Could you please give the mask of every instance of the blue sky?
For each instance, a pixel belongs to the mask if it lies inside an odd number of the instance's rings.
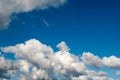
[[[68,0],[66,3],[58,8],[55,8],[51,7],[47,9],[43,10],[32,10],[28,12],[15,13],[11,15],[11,21],[7,27],[9,28],[0,30],[0,46],[3,47],[13,45],[15,45],[19,43],[22,43],[30,39],[34,38],[41,41],[41,42],[51,46],[55,51],[59,50],[56,47],[57,44],[62,41],[65,41],[70,48],[70,52],[77,55],[81,54],[81,56],[83,52],[91,52],[95,55],[97,55],[102,58],[102,57],[106,56],[107,57],[114,55],[115,56],[120,57],[120,1],[118,0],[72,0]]]

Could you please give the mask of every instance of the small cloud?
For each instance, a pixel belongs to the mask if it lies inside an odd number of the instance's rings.
[[[65,42],[63,41],[56,46],[58,47],[60,51],[65,51],[69,52],[70,49],[69,48]]]
[[[118,76],[120,76],[120,71],[117,71],[116,74]]]
[[[48,28],[49,24],[45,19],[44,19],[42,20],[41,20]]]

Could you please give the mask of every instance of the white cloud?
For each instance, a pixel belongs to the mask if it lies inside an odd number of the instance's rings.
[[[109,67],[112,68],[120,68],[120,58],[118,58],[114,56],[109,56],[111,57],[103,57],[103,61],[104,65]]]
[[[43,20],[41,20],[45,25],[46,26],[47,26],[48,28],[49,24],[44,18]]]
[[[20,68],[20,71],[27,73],[29,73],[29,69],[31,65],[31,64],[24,60],[20,60],[19,59],[18,64]]]
[[[97,56],[96,56],[89,52],[84,52],[82,56],[82,60],[85,64],[93,66],[99,68],[103,66],[103,63],[101,59]]]
[[[65,42],[62,41],[62,42],[57,45],[57,46],[60,50],[56,52],[54,52],[52,48],[50,46],[46,45],[35,39],[30,39],[32,40],[29,40],[24,43],[18,44],[14,46],[10,46],[2,48],[0,49],[5,53],[14,53],[15,55],[15,59],[14,61],[10,60],[5,59],[7,58],[1,57],[0,60],[0,70],[4,70],[7,75],[9,74],[11,76],[6,76],[10,78],[16,77],[16,80],[43,80],[41,79],[50,80],[61,80],[65,79],[74,80],[113,80],[107,76],[110,75],[106,72],[100,71],[97,72],[93,70],[88,69],[88,68],[85,64],[95,67],[99,68],[98,69],[104,66],[111,68],[114,68],[110,66],[111,63],[109,62],[112,60],[118,62],[119,62],[119,58],[115,57],[105,57],[102,59],[97,56],[96,56],[89,52],[84,52],[82,56],[83,57],[79,57],[70,53],[69,51],[69,47],[67,46]],[[113,63],[114,67],[118,66],[118,64],[117,63]],[[105,63],[106,61],[109,63]],[[15,75],[18,74],[19,72],[19,75]],[[107,64],[110,63],[110,64],[109,65]],[[4,78],[3,75],[2,77]]]
[[[114,80],[112,78],[108,78],[107,75],[107,73],[102,71],[98,72],[93,71],[89,70],[85,71],[88,73],[85,75],[81,75],[77,77],[72,77],[72,80]]]
[[[57,46],[59,49],[59,50],[63,51],[67,51],[68,52],[70,50],[64,41],[62,41],[62,42],[57,45]]]
[[[101,71],[96,75],[101,76],[107,76],[107,73],[102,71]]]
[[[0,29],[8,28],[6,27],[9,25],[10,21],[10,16],[14,13],[19,13],[33,11],[31,10],[37,9],[42,10],[50,7],[54,7],[57,8],[59,6],[64,4],[67,0],[0,0]]]
[[[35,67],[32,69],[32,79],[35,80],[40,80],[44,79],[47,80],[51,80],[48,75],[47,71],[46,70],[38,69]]]
[[[116,74],[118,76],[120,76],[120,71],[117,71]]]
[[[63,45],[61,49],[62,49],[62,50],[57,52],[53,52],[52,48],[51,47],[44,44],[43,44],[37,40],[33,39],[30,40],[25,42],[25,44],[18,44],[15,46],[10,46],[3,48],[2,49],[3,52],[8,53],[15,53],[15,58],[19,60],[17,60],[17,65],[19,65],[19,71],[23,73],[22,78],[23,76],[26,77],[23,75],[27,75],[34,76],[30,78],[33,80],[40,79],[54,79],[52,78],[56,76],[53,74],[58,74],[66,78],[70,78],[70,76],[75,76],[80,74],[84,74],[86,69],[85,65],[83,64],[85,63],[80,62],[78,57],[74,55],[69,53],[68,51],[67,53],[68,49],[68,48],[66,44]],[[63,50],[62,48],[66,47],[67,47],[67,51],[66,48],[63,52]],[[29,70],[30,68],[32,69],[31,71]],[[26,79],[28,78],[25,78],[22,80]],[[62,43],[58,44],[59,45]]]
[[[13,65],[13,61],[5,59],[2,55],[2,57],[0,57],[0,78],[9,79],[12,75],[12,73],[15,72],[13,71],[17,69],[17,67],[14,63]],[[8,73],[8,75],[4,75],[7,74]]]
[[[118,58],[114,56],[106,57],[100,58],[97,56],[96,56],[89,52],[84,52],[81,58],[84,63],[91,66],[98,68],[100,68],[104,66],[111,68],[120,68],[120,58]]]
[[[0,57],[0,69],[1,69],[5,70],[3,69],[8,70],[12,68],[12,67],[11,63],[12,65],[11,61],[7,60],[3,57]],[[9,65],[6,65],[7,64]]]
[[[84,74],[84,70],[86,69],[85,65],[81,62],[79,62],[78,58],[75,56],[67,52],[63,52],[59,51],[60,52],[56,52],[54,57],[54,61],[55,60],[57,64],[53,66],[56,67],[57,72],[62,73],[60,74],[65,74],[65,75],[71,72],[74,72],[76,74]]]

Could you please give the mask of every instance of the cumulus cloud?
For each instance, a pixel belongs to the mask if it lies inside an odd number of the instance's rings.
[[[82,59],[84,63],[95,67],[99,68],[103,66],[103,63],[101,59],[97,56],[96,56],[89,52],[84,52],[82,56]]]
[[[31,39],[23,43],[21,43],[14,46],[10,46],[1,48],[2,52],[10,54],[10,53],[14,53],[15,55],[15,60],[9,60],[7,59],[3,56],[0,57],[0,77],[5,78],[20,80],[65,80],[63,79],[68,80],[113,80],[113,79],[108,77],[109,74],[107,72],[101,71],[97,71],[91,70],[85,65],[89,65],[95,67],[100,68],[104,66],[112,68],[114,68],[108,65],[107,65],[111,59],[111,57],[108,57],[100,58],[97,56],[89,52],[84,52],[82,56],[80,57],[70,53],[69,50],[69,48],[64,41],[63,41],[56,46],[59,48],[59,51],[55,52],[54,51],[50,46],[46,45],[35,39]],[[113,61],[119,61],[119,58],[115,57],[117,58],[112,58]],[[108,61],[108,63],[106,63],[104,62]],[[119,65],[116,65],[113,67],[117,66]],[[3,73],[4,71],[4,75]],[[116,60],[113,60],[114,59]]]
[[[17,69],[17,66],[13,64],[13,61],[5,59],[2,55],[0,58],[0,78],[7,79],[11,79],[9,78],[13,75],[12,74],[14,71],[15,70]],[[8,75],[5,75],[6,74]]]
[[[40,80],[44,79],[46,80],[48,79],[51,80],[59,78],[55,75],[63,76],[61,78],[69,79],[71,76],[75,76],[85,74],[86,66],[85,67],[84,63],[80,62],[78,57],[74,55],[69,53],[65,48],[64,52],[62,48],[67,47],[68,50],[68,47],[68,46],[64,44],[58,52],[54,52],[52,48],[51,47],[41,43],[41,42],[35,39],[31,39],[31,40],[25,42],[25,44],[18,44],[15,46],[10,46],[3,48],[2,49],[3,52],[8,53],[14,53],[15,55],[16,61],[19,66],[18,70],[23,73],[21,75],[23,79],[24,80],[28,79],[24,75],[30,76],[28,77],[32,80],[40,79]],[[62,43],[57,44],[59,45]]]
[[[81,75],[77,77],[72,77],[72,80],[114,80],[112,78],[108,78],[107,75],[107,73],[102,71],[98,72],[97,72],[90,70],[85,71],[88,73],[85,75]]]
[[[114,56],[109,56],[111,57],[104,57],[103,59],[103,63],[107,66],[111,68],[120,68],[120,58],[118,58]]]
[[[118,58],[115,56],[105,57],[101,58],[97,56],[92,54],[93,53],[88,52],[84,52],[81,58],[84,63],[91,66],[98,68],[100,68],[104,66],[115,69],[116,68],[120,68],[120,58]]]
[[[58,50],[65,51],[69,51],[70,50],[64,41],[62,41],[62,42],[57,45],[57,47],[60,49]]]
[[[57,8],[57,7],[62,5],[68,0],[0,0],[0,29],[2,29],[7,28],[7,27],[9,24],[11,20],[10,17],[13,13],[19,13],[33,11],[31,10],[37,9],[42,10],[50,7],[54,7]]]

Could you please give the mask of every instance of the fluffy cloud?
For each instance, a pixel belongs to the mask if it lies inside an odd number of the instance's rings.
[[[30,40],[25,42],[25,44],[18,44],[15,46],[10,46],[3,48],[2,49],[3,52],[8,53],[13,53],[15,54],[16,62],[17,62],[16,65],[19,65],[18,70],[16,70],[21,72],[21,74],[22,75],[18,76],[18,80],[20,79],[21,80],[21,76],[22,76],[22,80],[30,80],[26,78],[26,74],[28,78],[28,74],[30,79],[31,80],[36,80],[41,79],[39,80],[46,79],[44,80],[50,79],[48,80],[58,79],[58,76],[55,75],[63,76],[60,78],[70,79],[71,76],[75,76],[85,74],[86,69],[86,65],[85,67],[84,63],[80,62],[78,57],[74,55],[69,53],[68,51],[68,46],[62,42],[57,45],[60,45],[60,51],[56,52],[53,51],[51,47],[44,44],[43,44],[37,40],[33,39]],[[63,49],[64,47],[67,47],[63,52]],[[62,48],[61,46],[62,43]]]
[[[55,7],[56,8],[61,5],[62,5],[67,1],[65,0],[0,0],[0,29],[2,29],[7,28],[8,24],[9,24],[11,19],[10,20],[10,16],[14,13],[18,13],[27,12],[31,11],[35,9],[40,9],[41,10],[51,7]]]
[[[97,56],[96,56],[89,52],[84,52],[82,56],[82,59],[84,63],[98,68],[103,66],[103,63],[101,59]]]
[[[60,66],[56,67],[58,66],[56,65],[53,66],[57,68],[55,69],[61,72],[58,72],[62,74],[68,75],[68,73],[70,73],[74,72],[76,74],[84,74],[85,73],[84,70],[86,69],[85,65],[81,62],[79,62],[78,58],[76,56],[72,55],[71,54],[67,52],[62,52],[60,51],[54,54],[57,54],[54,56],[54,60],[58,62],[55,62]],[[72,75],[74,75],[73,73]],[[60,64],[62,65],[59,65]]]
[[[85,71],[88,73],[85,75],[81,75],[78,77],[72,77],[72,80],[114,80],[112,78],[108,78],[107,75],[107,73],[102,71],[98,72],[93,71],[89,70]]]
[[[19,80],[62,80],[66,79],[71,80],[114,80],[108,77],[109,74],[105,72],[99,70],[99,71],[90,70],[87,65],[94,66],[92,67],[97,67],[98,69],[104,66],[111,68],[114,68],[119,67],[119,58],[118,58],[114,56],[100,58],[97,56],[89,52],[84,52],[82,56],[80,57],[70,53],[69,50],[69,48],[64,41],[63,41],[56,46],[59,48],[59,51],[55,52],[54,51],[50,46],[46,45],[35,39],[30,39],[24,43],[18,44],[14,46],[10,46],[1,48],[2,52],[10,54],[10,53],[14,53],[15,55],[15,60],[9,60],[7,59],[3,56],[0,57],[0,77],[8,79],[9,78]],[[116,62],[114,63],[110,62],[112,61]]]
[[[11,79],[9,78],[13,75],[12,74],[14,71],[15,70],[17,69],[17,65],[15,65],[14,66],[13,61],[5,59],[2,55],[0,58],[0,78],[9,79]],[[8,75],[5,75],[6,74]]]
[[[57,48],[58,46],[59,50],[64,51],[69,51],[71,49],[67,48],[69,47],[65,45],[67,44],[63,41],[57,45]]]
[[[116,56],[105,57],[101,58],[92,54],[93,53],[88,52],[84,52],[81,58],[84,63],[91,66],[98,68],[100,68],[104,66],[115,69],[116,68],[120,68],[120,58],[114,57]]]
[[[103,63],[107,66],[111,68],[120,68],[120,58],[118,58],[114,56],[109,56],[111,57],[104,57],[103,59]]]

